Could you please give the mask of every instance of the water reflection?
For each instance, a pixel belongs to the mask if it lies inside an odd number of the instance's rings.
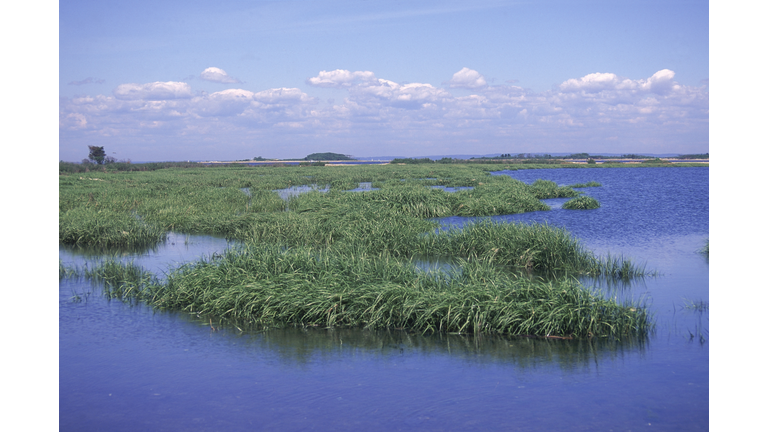
[[[317,191],[323,193],[330,191],[330,186],[328,185],[321,187],[316,184],[311,185],[293,186],[284,189],[272,190],[275,192],[284,200],[288,201],[291,197],[295,197],[303,193],[309,193],[307,192]]]
[[[98,249],[74,247],[63,245],[59,245],[59,259],[61,265],[69,267],[83,266],[87,263],[99,262],[108,259],[116,259],[122,262],[132,262],[161,277],[172,269],[182,264],[209,257],[214,254],[220,254],[228,249],[242,244],[242,242],[214,236],[185,234],[171,231],[167,235],[166,240],[150,247],[139,249],[132,249],[112,250],[108,253]]]
[[[428,357],[449,356],[469,363],[506,365],[521,369],[535,368],[548,364],[555,365],[564,371],[583,370],[598,366],[601,361],[612,361],[630,353],[643,353],[648,340],[643,337],[612,340],[598,338],[570,340],[521,336],[513,337],[507,336],[460,334],[422,334],[398,330],[375,331],[356,328],[291,327],[265,330],[221,323],[214,320],[209,332],[219,337],[236,339],[240,348],[256,352],[269,351],[275,353],[285,365],[298,366],[324,361],[334,361],[365,352],[366,356],[385,357],[414,354]],[[210,320],[188,314],[189,320],[202,328],[210,328]]]
[[[370,191],[379,190],[379,188],[373,188],[372,186],[372,182],[359,182],[359,183],[358,187],[354,189],[346,190],[346,192],[365,192]]]
[[[410,261],[419,269],[427,273],[430,272],[442,272],[446,274],[450,274],[457,271],[460,272],[460,260],[449,257],[443,257],[420,255],[415,255]]]

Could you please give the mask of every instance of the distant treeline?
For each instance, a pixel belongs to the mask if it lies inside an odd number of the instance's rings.
[[[76,163],[61,161],[59,162],[59,173],[77,173],[99,171],[97,172],[132,171],[153,171],[168,168],[183,168],[200,167],[205,165],[195,162],[154,162],[134,164],[130,162],[117,162],[101,165],[89,163]]]

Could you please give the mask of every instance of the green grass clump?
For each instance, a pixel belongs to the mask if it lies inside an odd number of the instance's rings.
[[[137,248],[151,246],[166,239],[166,231],[156,225],[139,220],[136,216],[126,213],[118,212],[107,209],[97,209],[93,207],[82,207],[59,213],[59,239],[64,244],[82,247],[113,248]]]
[[[587,196],[580,196],[570,200],[563,204],[562,209],[577,210],[595,209],[600,207],[599,202],[595,199],[591,197]]]
[[[59,268],[59,280],[67,278],[85,278],[102,284],[106,296],[132,302],[146,300],[151,289],[157,287],[158,283],[156,276],[131,262],[125,263],[113,257],[95,264],[90,267],[87,264],[83,267],[68,267],[60,263]]]
[[[430,233],[420,238],[417,251],[420,255],[431,256],[458,257],[469,260],[485,260],[502,267],[509,267],[550,274],[563,273],[626,278],[644,276],[646,272],[644,267],[635,265],[629,260],[622,257],[613,257],[601,258],[588,251],[566,230],[545,224],[499,223],[485,220],[463,226],[462,228]]]
[[[373,254],[388,253],[394,256],[409,256],[415,247],[420,235],[437,227],[437,223],[407,215],[392,209],[368,203],[353,205],[328,201],[325,207],[317,207],[312,211],[299,212],[297,211],[252,215],[250,225],[235,232],[235,237],[248,242],[275,244],[286,246],[345,247]]]
[[[601,187],[602,185],[598,182],[592,181],[590,181],[586,183],[579,183],[567,186],[572,188],[576,188],[597,187]]]
[[[576,197],[579,193],[567,186],[559,187],[555,182],[551,181],[539,179],[529,186],[529,189],[537,199],[542,199],[572,197]]]
[[[549,210],[549,207],[540,201],[540,197],[527,185],[520,181],[504,176],[499,176],[498,180],[494,178],[487,183],[479,183],[473,190],[464,190],[450,194],[453,198],[453,215],[462,216],[489,216],[507,214],[514,214],[535,211]]]
[[[165,282],[152,281],[130,268],[122,273],[112,268],[116,263],[110,262],[90,273],[105,279],[109,278],[111,287],[123,274],[130,289],[119,291],[123,297],[131,295],[159,308],[184,311],[262,327],[277,327],[293,324],[328,327],[360,327],[374,329],[405,329],[422,332],[493,333],[499,334],[574,337],[620,337],[642,334],[652,327],[647,311],[638,304],[621,304],[601,296],[570,279],[547,282],[516,277],[499,271],[487,261],[465,262],[451,274],[422,272],[409,262],[382,256],[336,253],[310,248],[285,249],[267,246],[252,246],[185,266],[169,274]]]

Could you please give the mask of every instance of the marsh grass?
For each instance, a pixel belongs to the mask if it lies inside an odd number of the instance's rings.
[[[160,282],[154,274],[131,262],[124,262],[116,257],[111,257],[100,261],[87,263],[82,266],[72,267],[64,266],[60,262],[59,279],[72,278],[83,278],[102,286],[104,295],[110,299],[117,299],[128,302],[134,302],[151,300],[151,293],[157,290]]]
[[[602,185],[598,182],[592,181],[590,181],[586,183],[579,183],[567,186],[572,188],[576,188],[597,187],[601,187]]]
[[[702,300],[695,301],[684,299],[683,302],[682,308],[688,310],[700,312],[704,312],[708,311],[709,303]]]
[[[557,186],[556,182],[539,179],[529,186],[529,190],[533,193],[536,198],[540,199],[559,198],[574,197],[580,194],[567,186]]]
[[[199,234],[212,234],[245,241],[247,247],[176,269],[162,281],[137,266],[114,259],[80,270],[60,269],[60,277],[81,276],[102,284],[108,297],[257,326],[356,326],[373,329],[407,329],[422,332],[489,333],[568,337],[604,336],[619,337],[646,332],[653,325],[641,304],[619,304],[585,288],[567,274],[624,278],[642,276],[646,270],[623,258],[600,258],[588,251],[566,231],[545,225],[504,224],[481,221],[458,230],[438,231],[438,223],[428,219],[447,216],[486,216],[548,210],[541,198],[578,196],[578,191],[541,180],[530,186],[506,176],[492,176],[477,167],[436,164],[432,166],[303,167],[217,168],[124,173],[89,173],[89,178],[60,175],[60,242],[112,248],[161,242],[167,230]],[[422,271],[412,261],[419,256],[453,259],[453,267],[444,271]],[[309,184],[331,185],[326,193],[313,191],[283,200],[275,190]],[[344,192],[368,181],[381,190]],[[449,193],[431,186],[470,187],[474,189]],[[545,281],[537,277],[521,276],[521,272],[559,275]]]
[[[93,207],[81,207],[59,213],[59,238],[61,243],[74,246],[87,246],[99,248],[113,248],[117,247],[134,248],[148,247],[163,241],[166,237],[166,231],[155,224],[145,222],[128,213],[118,212],[107,209],[97,209]]]
[[[562,206],[563,209],[574,210],[580,210],[595,209],[600,207],[599,202],[595,199],[591,197],[587,196],[580,196],[567,201]]]
[[[185,311],[201,316],[212,316],[233,322],[267,328],[296,324],[312,327],[360,327],[372,329],[404,329],[424,333],[432,332],[579,337],[623,337],[646,333],[652,326],[649,315],[640,304],[619,304],[585,288],[573,279],[546,282],[513,276],[499,271],[488,261],[465,261],[454,275],[420,271],[411,263],[386,256],[334,253],[307,247],[287,249],[251,246],[229,251],[222,256],[183,266],[169,274],[165,282],[159,282],[146,272],[130,264],[108,260],[81,275],[104,283],[106,293],[112,298],[143,300],[156,308]]]
[[[638,266],[622,256],[599,257],[587,250],[565,230],[545,224],[501,223],[485,220],[465,225],[460,229],[454,229],[429,233],[421,237],[418,252],[425,255],[452,257],[459,257],[470,260],[487,260],[503,267],[511,267],[543,273],[563,273],[630,278],[649,274],[643,266]]]

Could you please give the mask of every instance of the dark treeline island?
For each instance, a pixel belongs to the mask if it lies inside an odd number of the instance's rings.
[[[242,246],[217,256],[182,266],[163,279],[131,264],[109,259],[85,268],[60,268],[60,277],[85,277],[102,282],[108,295],[128,301],[141,301],[158,308],[184,311],[239,326],[356,326],[374,329],[401,328],[422,332],[466,332],[557,337],[644,337],[653,325],[643,303],[620,303],[581,285],[573,276],[582,274],[621,279],[641,277],[649,272],[627,259],[596,256],[566,231],[546,225],[507,224],[481,221],[458,230],[439,230],[435,218],[447,216],[487,216],[549,210],[540,199],[561,197],[570,199],[562,208],[579,210],[599,207],[599,203],[572,188],[601,186],[596,182],[562,187],[543,178],[529,185],[507,176],[490,176],[489,170],[563,167],[588,168],[588,164],[510,164],[502,165],[428,163],[349,166],[345,167],[209,165],[199,163],[103,164],[59,164],[59,242],[67,246],[113,253],[128,249],[150,248],[164,240],[168,231],[221,236],[242,241]],[[416,264],[423,257],[447,259],[454,263],[451,271],[422,271]],[[284,200],[276,191],[301,185],[327,191],[314,190]],[[362,182],[370,182],[373,190],[348,193]],[[307,161],[340,155],[329,153],[309,155]],[[436,186],[464,188],[450,193]]]

